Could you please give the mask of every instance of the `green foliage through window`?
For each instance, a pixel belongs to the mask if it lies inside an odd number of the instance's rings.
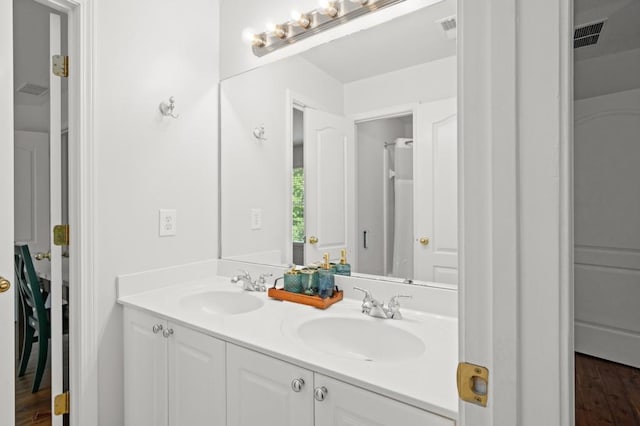
[[[293,242],[304,242],[305,231],[304,214],[304,168],[294,168],[293,173],[293,193],[292,195],[293,203],[292,219],[293,217],[292,232]]]

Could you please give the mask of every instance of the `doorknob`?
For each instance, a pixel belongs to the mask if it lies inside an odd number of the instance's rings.
[[[9,290],[11,286],[11,284],[8,280],[3,277],[0,276],[0,294]]]
[[[312,237],[309,237],[309,242],[310,244],[314,244],[318,243],[318,238],[314,236],[310,236]]]
[[[34,255],[34,258],[39,261],[41,261],[45,259],[49,259],[47,260],[51,261],[51,253],[50,251],[48,252],[39,252]]]
[[[419,243],[424,246],[428,245],[429,243],[429,238],[425,237],[422,237],[419,239]]]

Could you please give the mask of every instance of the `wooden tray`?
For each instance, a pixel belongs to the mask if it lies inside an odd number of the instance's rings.
[[[332,297],[323,299],[319,296],[312,296],[290,292],[283,289],[269,288],[267,293],[269,297],[273,298],[312,306],[319,309],[325,309],[337,302],[343,299],[343,290],[335,291]]]

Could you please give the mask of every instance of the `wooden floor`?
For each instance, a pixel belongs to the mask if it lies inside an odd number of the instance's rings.
[[[49,360],[42,381],[39,391],[35,394],[31,393],[37,360],[38,346],[37,343],[32,347],[32,352],[26,373],[23,377],[16,378],[16,426],[40,425],[39,426],[51,425],[51,413],[50,409],[51,393],[51,389],[50,358]]]
[[[640,369],[630,367],[581,354],[576,354],[576,426],[598,426],[602,425],[629,426],[640,426]]]

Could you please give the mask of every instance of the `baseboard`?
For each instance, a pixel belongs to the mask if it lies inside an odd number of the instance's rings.
[[[575,326],[575,351],[627,365],[640,369],[640,334],[616,329],[603,326],[576,321]]]

